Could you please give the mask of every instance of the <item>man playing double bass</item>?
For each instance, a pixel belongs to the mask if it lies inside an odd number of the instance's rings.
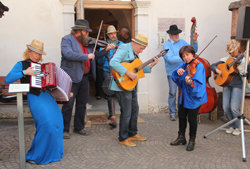
[[[176,106],[176,100],[177,86],[173,81],[171,77],[172,74],[174,70],[178,68],[179,65],[183,62],[179,56],[179,51],[183,46],[190,45],[184,40],[179,38],[179,34],[183,31],[176,26],[178,25],[171,25],[168,31],[166,31],[169,35],[170,38],[164,43],[164,45],[163,49],[170,49],[164,57],[165,65],[168,81],[169,87],[169,91],[168,102],[170,113],[170,118],[171,122],[176,120],[175,116],[177,111]],[[193,46],[196,53],[198,50],[198,46],[197,37],[198,37],[197,33],[194,33],[193,36],[194,43]]]

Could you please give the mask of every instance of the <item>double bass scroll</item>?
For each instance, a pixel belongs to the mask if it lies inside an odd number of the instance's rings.
[[[199,55],[195,55],[195,58],[202,63],[205,69],[206,75],[206,89],[208,101],[201,106],[199,112],[199,114],[204,113],[208,113],[212,111],[217,107],[218,103],[218,97],[215,88],[211,87],[209,83],[209,77],[211,77],[211,68],[210,64],[206,59],[199,57],[200,55],[208,46],[217,36],[215,36],[210,42],[202,51]],[[194,16],[191,20],[193,24],[192,23],[191,30],[191,40],[190,44],[193,44],[193,35],[195,32],[196,24],[196,20]]]

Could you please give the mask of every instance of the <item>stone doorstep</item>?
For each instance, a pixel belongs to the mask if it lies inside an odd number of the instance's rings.
[[[18,116],[17,109],[17,105],[1,105],[0,108],[0,119],[10,119],[17,118]],[[32,117],[29,109],[28,105],[24,105],[23,108],[24,112],[24,116],[25,118],[29,118]]]
[[[87,109],[87,114],[86,118],[85,125],[86,128],[90,128],[92,124],[94,125],[103,124],[107,124],[110,122],[107,118],[108,114],[107,112],[96,111],[92,109],[88,110]],[[1,105],[0,108],[0,119],[16,119],[18,118],[17,107],[16,105]],[[23,109],[24,111],[24,118],[32,118],[28,105],[24,105]],[[117,123],[119,124],[119,119],[120,113],[117,113],[116,116]],[[145,121],[139,117],[138,120],[139,123],[141,123]],[[63,105],[59,105],[60,109],[62,106]]]

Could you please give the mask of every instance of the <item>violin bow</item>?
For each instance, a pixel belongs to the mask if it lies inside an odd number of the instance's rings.
[[[103,24],[103,20],[102,20],[100,25],[98,33],[95,44],[93,51],[93,55],[95,52],[97,44],[100,34],[101,29]]]
[[[217,36],[216,34],[215,37],[206,45],[208,46],[204,46],[206,47],[198,54],[198,56],[202,55],[200,54],[203,53],[203,52],[212,42]]]

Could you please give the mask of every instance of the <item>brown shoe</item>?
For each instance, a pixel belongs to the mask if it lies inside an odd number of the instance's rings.
[[[134,147],[137,145],[134,143],[129,139],[122,141],[120,141],[120,144],[130,147]]]
[[[138,134],[137,134],[134,136],[129,138],[130,140],[141,141],[146,141],[147,139],[147,138],[142,136]]]

